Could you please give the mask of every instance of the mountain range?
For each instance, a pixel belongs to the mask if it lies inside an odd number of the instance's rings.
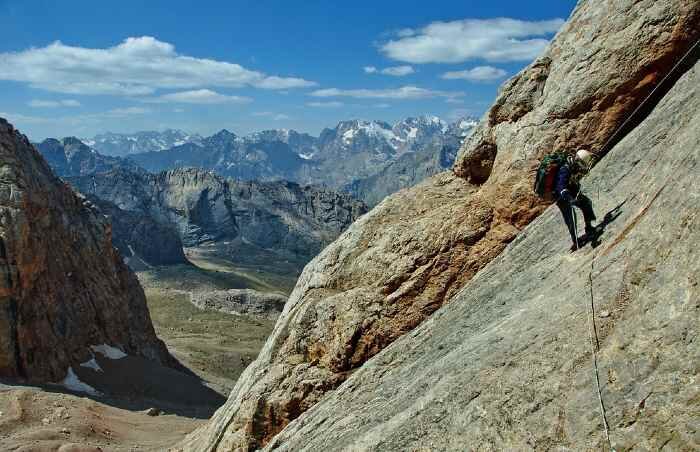
[[[392,125],[382,121],[349,120],[340,122],[335,128],[324,129],[318,137],[288,129],[268,130],[241,136],[224,129],[208,138],[173,130],[162,132],[140,132],[132,135],[102,134],[84,142],[106,156],[127,156],[133,162],[151,172],[156,172],[183,167],[198,167],[211,170],[222,176],[243,180],[275,181],[286,180],[303,184],[323,185],[337,189],[344,189],[363,196],[365,201],[372,205],[389,193],[386,186],[373,191],[369,188],[377,185],[372,181],[363,182],[367,178],[373,178],[398,162],[402,165],[417,159],[426,167],[393,188],[404,188],[451,166],[462,142],[479,122],[473,118],[464,118],[450,124],[434,116],[424,116],[416,118],[407,118]],[[408,154],[420,154],[420,157],[404,158]],[[359,191],[351,189],[353,185],[365,187]]]
[[[263,182],[229,179],[199,168],[180,168],[155,174],[128,168],[119,168],[106,173],[92,174],[65,178],[75,189],[106,204],[95,203],[113,217],[115,242],[125,256],[138,259],[147,263],[164,265],[180,262],[182,255],[182,246],[215,246],[223,256],[232,261],[257,260],[264,257],[289,261],[301,269],[308,261],[366,211],[366,206],[349,195],[321,187],[306,186],[284,181]],[[171,231],[175,231],[175,239],[170,239]],[[153,252],[155,246],[159,251]]]
[[[131,154],[168,149],[172,147],[191,142],[197,143],[201,141],[202,137],[197,134],[189,134],[180,130],[172,129],[167,129],[163,131],[143,131],[130,134],[106,132],[95,136],[91,138],[82,138],[81,141],[104,155],[119,157],[123,157]]]

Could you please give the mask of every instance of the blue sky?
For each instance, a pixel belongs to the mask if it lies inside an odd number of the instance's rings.
[[[352,118],[394,120],[427,113],[448,119],[467,114],[480,116],[494,99],[499,84],[533,60],[575,6],[575,0],[414,1],[216,1],[62,1],[0,0],[0,116],[7,117],[33,139],[72,135],[87,137],[105,131],[125,132],[170,128],[209,134],[223,128],[242,134],[269,128],[290,128],[316,134],[324,127],[333,127],[339,120]]]

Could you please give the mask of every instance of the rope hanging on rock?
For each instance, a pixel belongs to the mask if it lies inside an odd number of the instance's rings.
[[[611,451],[615,452],[610,436],[610,431],[600,384],[599,371],[597,359],[597,354],[600,349],[595,318],[595,311],[593,287],[593,276],[595,256],[591,260],[591,264],[589,274],[590,298],[590,304],[586,311],[590,317],[589,336],[591,348],[592,361],[602,421],[606,440]],[[664,85],[669,77],[676,72],[678,68],[694,50],[700,43],[700,39],[698,39],[683,56],[626,119],[614,132],[601,147],[599,152],[592,152],[599,158],[601,153],[611,144],[618,134],[636,115],[640,110],[652,97],[660,87]],[[595,184],[598,188],[598,201],[600,194],[600,182]],[[593,166],[594,162],[592,161],[588,169]]]

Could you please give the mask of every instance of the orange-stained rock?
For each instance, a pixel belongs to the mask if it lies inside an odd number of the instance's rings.
[[[53,174],[44,160],[23,136],[4,120],[0,118],[0,376],[13,377],[39,382],[56,382],[66,377],[68,367],[86,361],[90,355],[89,346],[105,344],[120,348],[128,354],[141,356],[166,365],[178,365],[155,334],[146,305],[144,294],[134,274],[126,267],[111,241],[111,224],[90,202],[76,194]]]

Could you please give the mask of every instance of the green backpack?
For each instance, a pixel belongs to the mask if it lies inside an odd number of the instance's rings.
[[[534,192],[541,198],[547,200],[552,200],[556,182],[556,176],[561,165],[566,164],[568,156],[565,152],[559,151],[545,155],[541,161],[535,176],[534,187]]]

